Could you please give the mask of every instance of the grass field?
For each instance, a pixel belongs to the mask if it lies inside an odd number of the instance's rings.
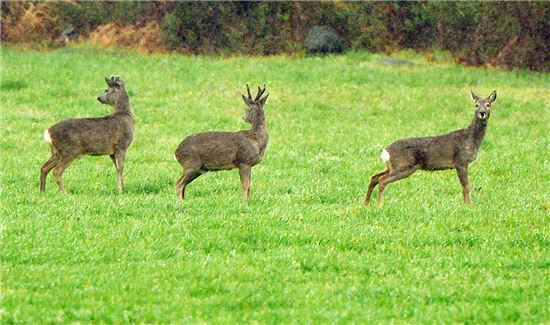
[[[325,58],[259,57],[186,57],[175,55],[144,55],[134,52],[81,46],[48,52],[22,51],[2,46],[1,105],[1,295],[1,323],[107,322],[310,323],[381,323],[397,320],[414,323],[549,323],[550,269],[550,136],[550,75],[524,71],[511,72],[428,63],[419,55],[401,53],[412,65],[386,65],[379,56],[361,52]],[[71,165],[64,176],[69,195],[62,195],[50,174],[45,195],[38,191],[39,168],[50,155],[42,134],[47,127],[64,118],[107,115],[111,109],[95,100],[105,87],[103,77],[118,73],[125,79],[137,120],[136,137],[126,160],[126,192],[117,194],[115,169],[108,157],[84,157]],[[387,187],[384,208],[362,205],[369,176],[384,169],[378,155],[383,147],[401,137],[440,134],[469,125],[473,115],[470,88],[486,97],[493,89],[498,91],[484,143],[470,170],[473,206],[465,206],[455,171],[421,172]],[[252,170],[252,198],[244,204],[237,170],[209,174],[189,185],[182,205],[175,202],[175,182],[183,170],[173,158],[175,148],[186,135],[205,130],[236,130],[248,127],[242,120],[244,105],[240,97],[245,84],[266,84],[271,97],[265,109],[271,139],[263,161]]]

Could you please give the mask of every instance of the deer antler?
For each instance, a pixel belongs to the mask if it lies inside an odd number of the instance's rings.
[[[111,79],[113,83],[119,86],[124,86],[124,82],[123,81],[119,75],[114,75],[110,77],[112,78]]]
[[[105,78],[105,80],[109,87],[120,86],[124,86],[124,83],[120,76],[116,75],[111,75],[111,77],[109,78]]]
[[[255,99],[254,99],[255,101],[259,100],[261,96],[262,96],[266,89],[265,83],[262,90],[258,85],[258,92]]]
[[[249,101],[250,100],[252,100],[252,95],[251,97],[250,89],[248,84],[246,84],[248,96]]]

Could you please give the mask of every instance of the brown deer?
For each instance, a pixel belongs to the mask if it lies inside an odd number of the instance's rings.
[[[383,205],[384,190],[388,184],[410,176],[417,170],[427,170],[432,171],[437,170],[456,169],[463,191],[464,202],[470,205],[470,194],[468,178],[468,165],[475,160],[487,128],[491,105],[497,98],[496,90],[492,92],[489,97],[482,99],[471,91],[471,97],[476,107],[474,119],[468,127],[444,135],[436,136],[401,139],[386,147],[381,154],[381,158],[387,166],[386,170],[371,177],[364,203],[368,206],[374,187],[378,184],[379,188],[378,201],[379,206]]]
[[[66,192],[62,177],[63,172],[74,160],[84,155],[109,155],[114,164],[118,174],[118,190],[122,193],[124,186],[123,172],[126,152],[133,140],[135,117],[130,107],[128,97],[123,80],[118,75],[105,78],[108,87],[102,95],[97,98],[100,103],[113,106],[115,110],[113,114],[98,118],[79,118],[62,121],[52,126],[44,132],[44,140],[49,143],[51,150],[51,158],[41,167],[40,184],[40,190],[44,193],[47,174],[53,169],[56,181],[61,191]]]
[[[208,132],[195,134],[187,137],[180,143],[175,152],[175,157],[184,170],[183,176],[178,181],[176,185],[176,195],[179,200],[183,200],[186,186],[191,182],[204,173],[209,171],[230,170],[238,167],[243,190],[243,194],[245,201],[250,196],[251,178],[251,168],[260,162],[267,146],[269,135],[266,126],[263,108],[268,98],[269,94],[262,98],[265,88],[258,87],[258,92],[254,100],[247,85],[248,97],[241,95],[247,107],[243,117],[244,121],[251,124],[252,129],[235,132]]]

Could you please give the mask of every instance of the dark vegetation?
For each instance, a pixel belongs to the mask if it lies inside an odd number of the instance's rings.
[[[307,36],[305,42],[306,49],[308,54],[321,54],[336,53],[340,53],[344,52],[344,47],[342,42],[340,38],[333,29],[328,26],[315,26],[309,31]]]
[[[149,51],[162,51],[169,50],[191,54],[243,54],[266,55],[282,53],[304,53],[307,34],[313,26],[330,26],[341,39],[346,49],[391,52],[403,49],[412,49],[429,52],[436,50],[450,51],[457,62],[469,65],[493,65],[508,68],[524,68],[542,71],[550,71],[550,4],[546,2],[395,2],[388,3],[310,2],[235,2],[227,3],[205,2],[72,2],[2,2],[2,27],[1,36],[3,42],[36,44],[44,46],[60,46],[67,42],[66,32],[104,44],[144,48]]]

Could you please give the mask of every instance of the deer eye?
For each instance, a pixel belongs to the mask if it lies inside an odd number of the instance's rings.
[[[490,107],[490,104],[488,103],[487,102],[485,106],[488,108]]]
[[[479,108],[479,104],[477,103],[475,104],[476,108]]]

